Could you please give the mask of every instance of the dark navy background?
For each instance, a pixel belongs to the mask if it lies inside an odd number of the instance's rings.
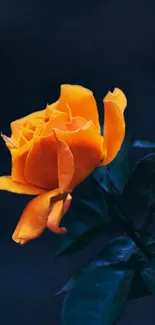
[[[89,88],[93,91],[97,98],[101,115],[103,116],[102,107],[102,97],[116,86],[122,88],[128,97],[128,108],[126,112],[126,120],[135,137],[147,140],[155,141],[155,42],[155,5],[154,0],[134,0],[69,1],[29,0],[25,1],[9,0],[1,0],[0,7],[0,127],[4,133],[9,133],[9,123],[13,120],[36,110],[45,108],[46,102],[50,103],[58,98],[60,84],[65,83],[80,84]],[[21,248],[11,240],[11,235],[22,211],[29,199],[28,197],[2,192],[0,196],[0,308],[0,324],[5,325],[13,324],[32,325],[60,325],[60,310],[63,297],[55,297],[54,294],[65,282],[88,258],[92,254],[100,250],[101,238],[93,245],[93,249],[89,247],[83,251],[68,257],[62,257],[53,262],[51,255],[53,235],[47,230],[42,237]],[[131,300],[126,306],[118,325],[153,325],[155,321],[155,299],[150,296],[136,300]],[[0,147],[0,175],[9,174],[10,165],[9,154],[1,140]],[[133,155],[133,160],[144,153],[143,152]]]

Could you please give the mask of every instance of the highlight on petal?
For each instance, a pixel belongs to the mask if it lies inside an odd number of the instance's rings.
[[[127,99],[125,95],[121,89],[117,88],[115,88],[113,92],[111,92],[109,91],[105,97],[104,100],[104,102],[108,100],[112,100],[113,101],[119,106],[123,113],[127,105]]]
[[[70,107],[68,103],[66,103],[66,105],[65,110],[68,116],[69,120],[70,122],[72,118],[72,115]]]
[[[66,112],[66,104],[68,104],[70,108],[72,116],[74,117],[78,116],[82,117],[88,121],[92,120],[96,126],[98,130],[100,130],[99,119],[96,101],[93,95],[93,92],[86,88],[78,85],[71,85],[65,84],[61,86],[60,97],[57,103],[57,109],[60,111]]]
[[[55,190],[44,193],[31,200],[25,208],[23,212],[19,222],[13,234],[12,239],[16,242],[21,244],[22,245],[30,240],[35,238],[39,236],[43,231],[45,228],[47,224],[48,217],[57,200],[61,201],[60,200],[64,199],[62,195],[60,195],[59,189],[55,189]],[[54,215],[55,220],[59,219],[60,215],[59,217],[55,216]],[[61,210],[54,212],[59,214]]]
[[[36,187],[30,184],[24,184],[17,182],[13,181],[11,178],[11,176],[1,176],[0,179],[0,190],[3,190],[11,192],[20,194],[35,195],[40,194],[45,192],[45,190],[41,188]]]
[[[119,107],[117,103],[113,100],[110,100],[104,99],[104,144],[106,152],[106,155],[103,161],[104,162],[99,165],[106,165],[110,163],[116,156],[120,149],[125,135],[125,122],[124,118],[123,109]]]
[[[53,128],[57,144],[58,162],[57,161],[58,167],[58,181],[60,192],[60,193],[69,192],[69,187],[74,175],[74,159],[71,151],[69,148],[69,147],[66,142],[65,142],[58,137],[56,132]]]
[[[59,200],[61,201],[58,201],[54,204],[50,213],[48,217],[47,226],[51,231],[57,233],[61,234],[66,232],[67,231],[66,228],[62,227],[59,227],[61,220],[63,216],[63,207],[64,203],[63,200]]]
[[[66,214],[71,204],[72,198],[73,197],[69,194],[68,193],[66,200],[64,201],[63,210],[63,215]]]
[[[103,138],[98,132],[93,122],[89,121],[84,127],[73,132],[67,132],[55,129],[57,136],[67,144],[74,158],[74,176],[69,187],[68,192],[71,192],[74,188],[77,185],[83,181],[99,164],[104,155],[103,142]]]

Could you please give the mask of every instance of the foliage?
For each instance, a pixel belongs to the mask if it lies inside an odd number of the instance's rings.
[[[54,257],[69,254],[85,247],[99,234],[109,235],[101,248],[99,255],[92,259],[75,275],[69,280],[57,294],[65,294],[62,315],[62,325],[98,325],[102,324],[107,325],[112,325],[117,320],[128,297],[131,286],[133,282],[134,275],[143,281],[151,294],[155,294],[155,256],[154,252],[155,242],[155,238],[152,232],[153,228],[155,209],[155,153],[145,155],[135,166],[132,171],[129,164],[129,156],[134,150],[145,149],[154,150],[155,144],[139,140],[134,141],[128,131],[125,140],[119,153],[113,162],[109,166],[97,168],[89,178],[79,186],[73,194],[73,201],[70,209],[63,220],[64,225],[68,227],[68,231],[65,235],[59,236],[55,236],[55,243],[52,253]]]

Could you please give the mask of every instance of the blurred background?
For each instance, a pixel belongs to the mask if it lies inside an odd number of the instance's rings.
[[[1,115],[0,122],[0,129],[6,134],[10,133],[9,125],[11,121],[28,114],[36,110],[45,108],[46,103],[51,103],[59,98],[60,85],[64,83],[79,84],[91,89],[96,97],[101,117],[103,119],[103,111],[102,100],[108,90],[112,91],[114,87],[120,87],[125,93],[128,99],[128,107],[126,113],[126,121],[135,138],[155,141],[155,130],[154,126],[155,110],[154,96],[155,82],[155,5],[154,0],[127,0],[76,1],[22,0],[1,0],[0,5],[0,108]],[[21,248],[11,240],[11,235],[22,211],[29,199],[28,197],[2,192],[0,196],[0,216],[1,220],[0,235],[0,325],[15,324],[60,325],[60,313],[62,301],[62,297],[55,297],[54,294],[92,253],[92,247],[88,247],[83,251],[70,256],[52,260],[51,254],[53,235],[46,230],[42,237]],[[129,301],[117,325],[132,324],[151,325],[155,323],[154,298],[150,297],[145,297]],[[10,174],[10,159],[9,154],[1,139],[0,146],[1,153],[0,166],[0,175]],[[99,250],[101,238],[93,246],[93,254]]]

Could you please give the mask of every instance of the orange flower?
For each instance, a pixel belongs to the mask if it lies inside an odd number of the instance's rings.
[[[28,203],[24,211],[13,235],[13,240],[18,243],[23,244],[29,240],[38,237],[47,226],[56,233],[63,233],[67,229],[59,227],[63,215],[69,207],[70,197],[69,193],[80,183],[98,166],[110,163],[115,157],[120,149],[125,133],[124,110],[127,103],[124,93],[116,87],[113,93],[109,92],[104,99],[104,138],[100,134],[100,127],[96,102],[91,91],[81,86],[67,85],[62,85],[60,97],[58,101],[50,105],[47,105],[46,109],[31,114],[15,121],[11,123],[11,129],[12,133],[10,138],[2,134],[2,136],[11,154],[12,162],[12,167],[11,176],[6,176],[0,177],[0,189],[22,194],[39,195]]]

